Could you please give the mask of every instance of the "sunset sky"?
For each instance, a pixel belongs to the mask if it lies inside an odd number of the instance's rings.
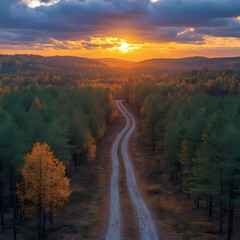
[[[11,54],[20,53],[46,55],[69,55],[94,58],[105,57],[112,57],[130,60],[139,60],[151,58],[175,58],[193,56],[219,57],[228,56],[240,56],[240,0],[234,0],[128,0],[0,0],[0,54]]]

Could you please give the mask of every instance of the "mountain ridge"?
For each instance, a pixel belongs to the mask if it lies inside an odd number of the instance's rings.
[[[147,59],[135,62],[116,58],[90,58],[71,56],[48,56],[46,57],[38,55],[28,55],[24,54],[22,55],[19,54],[15,55],[0,55],[0,64],[8,70],[5,71],[12,71],[15,67],[20,68],[12,64],[18,60],[23,64],[25,70],[29,70],[34,69],[31,64],[40,64],[39,69],[42,66],[58,68],[67,72],[78,72],[79,70],[87,72],[91,68],[96,72],[104,70],[105,71],[111,70],[116,72],[121,71],[140,73],[149,73],[158,74],[179,72],[206,69],[226,69],[236,71],[240,71],[240,57],[231,57],[209,58],[202,56],[197,56],[181,58],[159,58]],[[0,68],[0,72],[4,70]]]

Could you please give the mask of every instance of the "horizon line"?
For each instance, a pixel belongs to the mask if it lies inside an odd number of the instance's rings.
[[[111,57],[90,57],[71,55],[50,55],[32,54],[25,53],[7,54],[1,54],[0,52],[0,56],[24,56],[24,55],[28,56],[32,56],[49,57],[72,57],[89,59],[93,60],[104,59],[113,59],[125,61],[132,62],[140,62],[150,60],[158,60],[156,59],[171,60],[186,59],[193,58],[197,58],[216,59],[225,59],[236,58],[240,58],[240,55],[236,56],[232,56],[210,57],[201,55],[197,55],[182,57],[170,57],[172,58],[161,57],[147,58],[139,60],[131,60],[115,57],[117,58]]]

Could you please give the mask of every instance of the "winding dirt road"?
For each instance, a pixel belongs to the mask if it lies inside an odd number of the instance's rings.
[[[111,196],[110,217],[108,229],[106,237],[107,240],[117,240],[121,239],[120,223],[121,221],[120,217],[121,215],[120,209],[119,188],[118,183],[119,179],[119,167],[118,150],[120,146],[121,153],[125,168],[126,172],[128,192],[131,198],[133,206],[135,210],[137,220],[140,234],[140,238],[144,240],[159,240],[160,237],[151,214],[144,200],[139,191],[133,167],[131,160],[129,159],[127,147],[129,139],[135,128],[136,124],[135,120],[132,116],[123,105],[121,101],[117,101],[118,106],[120,111],[126,119],[126,125],[122,131],[119,134],[114,142],[112,149],[112,166],[111,189]]]

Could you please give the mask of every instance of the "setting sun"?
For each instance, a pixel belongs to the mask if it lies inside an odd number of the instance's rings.
[[[194,56],[219,57],[236,57],[240,55],[239,34],[240,21],[239,10],[236,5],[236,0],[227,0],[229,7],[225,6],[224,1],[215,0],[181,1],[159,0],[122,0],[120,5],[116,0],[103,0],[99,1],[91,0],[84,1],[70,0],[1,0],[1,16],[5,16],[1,18],[0,49],[0,54],[34,54],[46,56],[60,55],[64,56],[69,55],[73,56],[97,58],[119,58],[132,61],[138,61],[150,58],[176,58]],[[221,11],[225,11],[224,15]]]
[[[119,48],[120,51],[124,52],[128,52],[129,50],[129,44],[125,42],[122,42],[120,47]]]
[[[124,40],[120,39],[118,41],[120,40],[121,41],[118,46],[115,46],[109,49],[110,51],[117,50],[123,53],[128,53],[129,51],[139,49],[140,46],[137,44],[130,44],[125,42]]]

